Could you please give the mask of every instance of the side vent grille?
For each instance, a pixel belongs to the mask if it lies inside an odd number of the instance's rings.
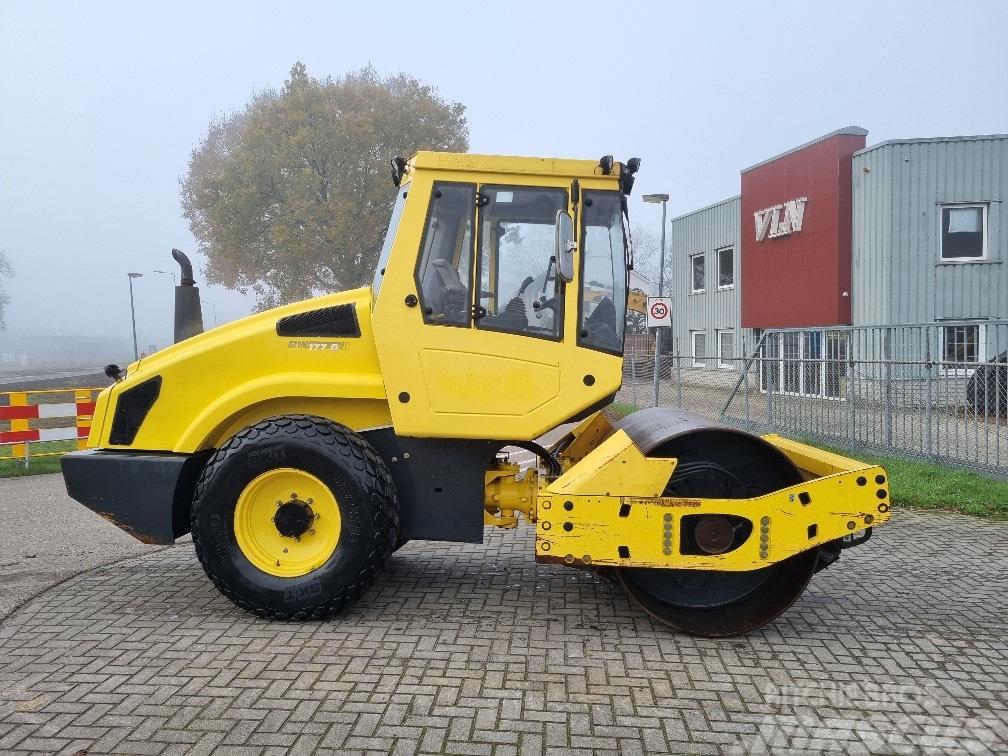
[[[110,434],[110,443],[116,445],[127,445],[132,444],[139,429],[152,406],[159,396],[162,380],[162,376],[156,376],[123,392],[118,398]]]
[[[360,330],[356,315],[355,306],[350,303],[303,312],[282,318],[276,324],[277,336],[322,337],[360,337]]]

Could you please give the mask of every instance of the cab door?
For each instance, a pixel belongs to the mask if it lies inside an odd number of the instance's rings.
[[[554,258],[554,226],[558,210],[572,210],[570,183],[556,177],[504,176],[502,181],[480,181],[485,177],[460,175],[457,180],[434,180],[418,172],[408,188],[410,194],[373,313],[378,354],[395,429],[400,436],[531,440],[616,391],[620,382],[620,358],[577,346],[578,284],[564,282],[558,275]]]

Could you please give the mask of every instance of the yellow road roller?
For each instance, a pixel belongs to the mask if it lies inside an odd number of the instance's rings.
[[[271,309],[204,332],[191,267],[181,252],[182,282],[176,289],[176,344],[127,366],[106,369],[115,382],[98,398],[87,449],[62,458],[68,494],[145,543],[169,543],[189,532],[207,577],[235,604],[266,618],[313,619],[329,616],[362,596],[395,549],[411,539],[480,543],[487,525],[511,529],[523,521],[535,527],[535,560],[606,572],[650,615],[680,632],[708,636],[741,634],[774,620],[800,596],[812,576],[890,517],[886,471],[772,435],[761,437],[672,408],[650,408],[612,422],[603,412],[621,387],[623,337],[632,254],[625,212],[640,161],[551,159],[420,152],[411,159],[393,158],[391,219],[371,285]],[[535,463],[516,465],[515,447]],[[536,442],[555,429],[553,444]]]

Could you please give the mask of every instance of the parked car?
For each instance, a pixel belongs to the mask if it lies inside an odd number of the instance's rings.
[[[986,363],[979,365],[967,383],[967,403],[974,413],[995,417],[1008,417],[1008,350]]]

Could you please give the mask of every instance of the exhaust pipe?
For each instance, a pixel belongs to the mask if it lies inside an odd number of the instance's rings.
[[[177,343],[204,331],[199,290],[195,285],[192,266],[188,257],[182,251],[172,248],[172,256],[179,265],[181,270],[180,284],[175,288],[174,343]]]

